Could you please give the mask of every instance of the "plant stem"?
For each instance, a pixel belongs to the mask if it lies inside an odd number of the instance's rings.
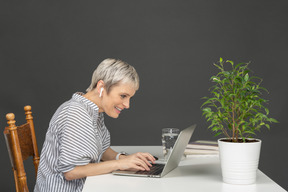
[[[225,129],[223,127],[221,128],[223,132],[227,138],[231,139],[231,138]]]
[[[235,109],[236,111],[235,106],[235,102],[233,96],[232,99],[232,104],[231,102],[232,106],[232,123],[233,121],[232,126],[232,139],[234,143],[235,141]],[[231,83],[231,89],[234,94],[233,90],[234,82],[232,78]],[[237,138],[237,135],[236,136]]]
[[[233,107],[232,105],[232,123],[233,121],[232,126],[232,139],[234,142],[235,136],[235,120],[234,107],[234,103],[232,103]]]

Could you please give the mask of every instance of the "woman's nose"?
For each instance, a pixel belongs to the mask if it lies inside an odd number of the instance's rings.
[[[126,109],[128,109],[130,106],[130,100],[128,99],[124,101],[123,104]]]

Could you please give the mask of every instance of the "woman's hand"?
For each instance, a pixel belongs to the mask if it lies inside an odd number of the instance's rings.
[[[118,160],[120,170],[134,170],[149,171],[151,166],[152,166],[150,162],[155,163],[155,159],[152,155],[148,153],[144,153],[138,152],[139,153],[132,154],[124,157],[121,156],[120,160]]]
[[[146,170],[150,170],[149,166],[150,167],[152,166],[150,162],[155,163],[155,159],[151,154],[147,153],[139,153],[141,152],[126,156],[120,156],[120,160],[113,160],[109,161],[109,160],[103,162],[97,163],[90,163],[86,165],[78,166],[77,166],[73,169],[70,171],[64,173],[65,179],[70,180],[79,179],[84,177],[98,175],[112,172],[113,171],[118,169],[123,170],[131,170],[136,171],[140,170],[144,171]],[[110,157],[111,158],[110,156],[106,154],[106,158]],[[118,153],[114,152],[114,159],[116,154]],[[110,154],[112,157],[113,155]]]

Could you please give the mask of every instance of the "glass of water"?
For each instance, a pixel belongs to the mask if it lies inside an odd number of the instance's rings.
[[[171,153],[175,143],[177,139],[180,132],[180,130],[176,128],[163,128],[162,131],[162,142],[163,150],[164,160],[167,161]]]

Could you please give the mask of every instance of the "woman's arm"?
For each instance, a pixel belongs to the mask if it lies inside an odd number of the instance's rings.
[[[119,166],[115,159],[115,163],[114,161],[110,161],[97,163],[90,163],[86,165],[81,166],[77,166],[72,170],[68,172],[64,173],[64,175],[67,180],[71,180],[78,179],[89,176],[98,175],[108,173],[113,171],[119,169]]]
[[[124,158],[123,157],[125,156],[119,156],[122,157],[118,160],[113,160],[97,163],[90,163],[86,165],[82,166],[77,166],[72,170],[63,174],[67,180],[70,180],[79,179],[84,177],[98,175],[102,174],[109,173],[115,170],[126,170],[130,169],[137,170],[150,170],[149,166],[150,167],[152,166],[149,162],[150,160],[153,164],[155,161],[155,159],[151,154],[147,153],[139,153],[141,152],[130,155],[129,155]],[[116,157],[117,153],[110,148],[106,150],[109,150],[107,154],[105,155],[105,159],[114,159],[111,157]]]
[[[102,159],[100,160],[106,161],[111,160],[115,160],[118,153],[112,149],[111,148],[110,146],[104,153],[103,152]]]
[[[100,159],[104,161],[115,160],[118,153],[119,152],[114,151],[110,146],[103,154],[102,159]],[[119,159],[127,157],[125,155],[121,155],[120,154]]]

